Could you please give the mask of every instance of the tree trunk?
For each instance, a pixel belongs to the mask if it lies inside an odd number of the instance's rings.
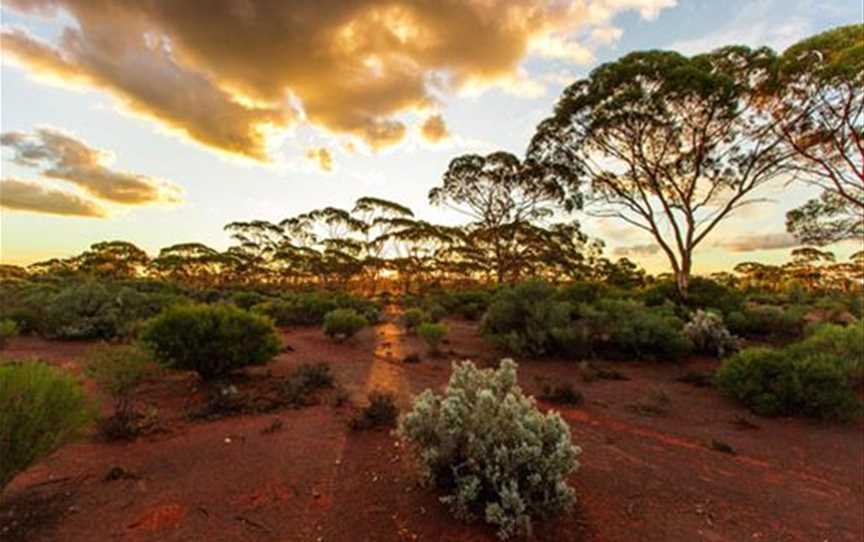
[[[683,301],[686,301],[688,297],[688,292],[690,280],[691,268],[692,267],[691,260],[689,255],[684,255],[680,269],[675,272],[675,277],[677,289],[680,296]]]

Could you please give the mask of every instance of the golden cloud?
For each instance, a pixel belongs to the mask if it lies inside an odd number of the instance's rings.
[[[421,126],[421,136],[427,141],[431,143],[437,143],[450,137],[449,131],[443,118],[440,114],[428,116]]]
[[[331,132],[356,137],[376,149],[397,143],[407,134],[401,114],[435,106],[437,93],[460,90],[461,86],[515,79],[522,59],[532,54],[579,62],[590,60],[591,53],[576,39],[582,29],[607,26],[616,13],[634,9],[649,18],[676,0],[453,0],[445,3],[438,0],[320,0],[316,2],[274,2],[267,0],[209,0],[203,9],[200,2],[103,0],[7,0],[6,6],[21,12],[48,15],[68,14],[77,23],[65,28],[56,44],[45,43],[20,30],[3,29],[4,53],[37,73],[110,92],[130,109],[151,118],[205,146],[258,160],[267,160],[267,133],[303,120]]]
[[[307,149],[305,156],[309,159],[317,163],[321,170],[328,172],[332,171],[333,167],[333,161],[332,156],[328,149],[321,147]]]
[[[21,165],[39,169],[45,177],[73,183],[99,199],[126,205],[142,205],[156,203],[176,204],[182,201],[182,189],[177,185],[160,179],[138,174],[113,170],[107,167],[111,157],[106,153],[92,148],[72,136],[51,128],[39,128],[32,134],[21,132],[7,132],[0,135],[0,145],[11,148],[14,153],[12,161]]]
[[[760,234],[739,236],[735,238],[717,242],[715,246],[734,252],[749,252],[761,250],[765,250],[784,249],[798,247],[801,243],[792,234],[783,233]]]
[[[614,250],[614,255],[624,257],[648,257],[659,253],[660,247],[655,243],[650,243],[646,244],[635,245],[616,247]]]
[[[107,212],[96,202],[65,191],[46,188],[36,183],[14,179],[2,179],[0,183],[0,207],[7,209],[70,216],[90,217],[101,218],[107,216]]]

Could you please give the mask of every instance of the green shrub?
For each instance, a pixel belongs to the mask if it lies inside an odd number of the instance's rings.
[[[233,292],[226,300],[231,303],[242,309],[247,310],[251,309],[253,306],[267,302],[271,297],[256,292],[248,291]]]
[[[469,361],[455,366],[443,396],[426,390],[415,399],[411,410],[399,421],[398,434],[414,446],[425,477],[445,493],[442,499],[460,519],[469,520],[479,516],[497,527],[499,536],[505,538],[530,530],[532,518],[545,518],[570,506],[575,501],[573,489],[566,484],[567,476],[578,468],[577,457],[581,450],[572,445],[569,427],[556,412],[542,413],[532,398],[525,396],[516,383],[516,364],[511,360],[503,360],[497,370],[481,370]]]
[[[785,310],[781,307],[769,305],[746,306],[742,311],[736,311],[729,314],[726,320],[726,324],[731,332],[739,335],[763,337],[768,336],[796,336],[802,334],[806,309],[798,306]]]
[[[341,340],[347,339],[353,336],[358,332],[369,324],[366,318],[360,315],[355,309],[337,309],[326,314],[324,318],[323,327],[324,333],[329,337]]]
[[[419,308],[410,308],[405,311],[402,316],[402,321],[406,329],[410,332],[414,332],[421,324],[430,320],[430,319],[426,312]]]
[[[142,332],[142,339],[149,346],[160,363],[178,369],[195,371],[205,380],[223,376],[244,366],[265,364],[280,351],[280,339],[270,319],[227,305],[185,305],[170,307],[148,322]]]
[[[555,353],[558,349],[555,337],[570,325],[571,307],[569,303],[557,300],[555,288],[541,281],[529,281],[498,291],[482,320],[482,333],[498,347],[520,355],[545,355]]]
[[[538,382],[541,390],[540,399],[553,403],[569,405],[578,405],[582,403],[584,399],[582,393],[575,389],[571,383],[567,382],[559,382],[544,378],[539,378]]]
[[[847,326],[842,326],[834,324],[823,324],[815,328],[804,340],[789,347],[789,351],[799,356],[813,355],[821,353],[836,356],[846,368],[847,374],[854,384],[861,384],[864,380],[864,322],[857,321]]]
[[[783,349],[752,348],[743,351],[725,361],[715,375],[715,383],[722,392],[740,401],[757,414],[771,416],[799,414],[823,418],[846,418],[856,414],[860,407],[857,399],[849,386],[844,365],[837,357],[829,354],[812,354],[799,357],[789,350]]]
[[[394,426],[398,417],[399,411],[396,405],[394,395],[388,392],[374,390],[368,394],[369,404],[354,416],[349,422],[349,427],[356,431],[367,430],[381,427]]]
[[[689,353],[692,348],[692,342],[682,333],[683,323],[675,314],[674,309],[669,305],[647,307],[638,301],[622,299],[604,299],[591,306],[580,306],[577,320],[588,326],[595,339],[597,349],[602,349],[613,356],[641,359],[666,359],[675,360]]]
[[[168,294],[153,294],[143,293],[127,287],[120,287],[108,283],[86,282],[65,288],[45,301],[37,326],[40,334],[53,339],[108,339],[131,336],[138,328],[140,322],[157,314],[164,308],[182,301],[182,298]]]
[[[18,331],[19,331],[17,323],[13,320],[9,319],[0,320],[0,349],[5,348],[9,341],[18,335]]]
[[[27,469],[31,464],[48,455],[77,436],[92,418],[92,412],[82,389],[69,374],[41,362],[6,362],[0,365],[0,492],[19,473]]]
[[[738,341],[729,331],[724,324],[722,316],[718,314],[700,309],[693,316],[691,320],[683,328],[684,335],[688,337],[696,351],[721,357],[735,352],[738,348]]]
[[[744,298],[742,293],[734,289],[729,288],[718,282],[704,277],[692,277],[690,281],[686,300],[681,299],[674,281],[663,281],[645,290],[642,295],[645,302],[648,306],[657,306],[669,302],[687,307],[692,310],[701,309],[715,309],[725,315],[742,309]]]
[[[105,345],[92,348],[85,357],[85,374],[96,382],[99,387],[112,398],[114,405],[113,415],[102,424],[103,434],[111,438],[132,438],[144,429],[141,422],[146,418],[135,405],[132,395],[134,391],[142,382],[153,374],[154,367],[147,352],[135,346],[110,346]]]
[[[321,325],[326,314],[340,308],[352,308],[362,315],[370,322],[377,322],[379,318],[379,308],[374,302],[340,293],[336,294],[327,292],[307,292],[303,293],[284,294],[280,299],[273,299],[255,305],[252,310],[271,317],[278,326]]]
[[[431,352],[435,353],[439,352],[439,348],[440,344],[448,334],[448,328],[446,324],[440,323],[427,322],[420,325],[417,329],[418,335],[422,338],[429,348]]]
[[[297,406],[303,406],[309,404],[310,395],[319,389],[332,388],[335,386],[335,380],[330,370],[330,366],[325,363],[311,364],[304,363],[298,366],[286,380],[282,387],[282,395],[289,404]]]

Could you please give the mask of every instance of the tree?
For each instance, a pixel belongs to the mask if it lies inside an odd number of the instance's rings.
[[[864,239],[864,24],[837,28],[806,39],[788,48],[780,58],[777,91],[773,106],[773,114],[778,120],[776,128],[785,145],[792,151],[797,178],[822,190],[821,196],[788,213],[787,229],[806,244],[823,245],[846,239]]]
[[[79,271],[104,278],[112,278],[116,279],[137,277],[147,267],[150,261],[148,255],[134,244],[123,241],[108,241],[94,244],[77,258],[77,263]]]
[[[575,184],[571,171],[551,164],[543,167],[532,161],[523,162],[508,152],[497,152],[484,156],[469,154],[452,159],[440,185],[429,192],[429,203],[451,207],[473,219],[469,227],[476,243],[483,247],[498,284],[510,280],[514,267],[515,253],[519,248],[516,237],[522,225],[546,219],[553,215],[555,205],[564,204],[569,210],[579,202],[568,197],[566,188]]]
[[[528,159],[573,169],[574,175],[591,181],[585,196],[587,211],[594,216],[616,218],[651,234],[670,262],[680,294],[686,297],[695,248],[734,210],[752,201],[747,198],[754,190],[788,171],[785,154],[771,125],[772,120],[761,105],[764,85],[771,81],[776,55],[768,48],[725,47],[710,53],[687,58],[677,53],[657,51],[637,52],[595,69],[588,78],[578,81],[565,90],[552,117],[541,122],[529,147]]]

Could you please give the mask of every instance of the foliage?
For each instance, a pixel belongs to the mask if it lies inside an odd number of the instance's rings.
[[[18,335],[19,330],[18,325],[13,319],[2,319],[0,322],[0,349],[5,348],[9,341]]]
[[[828,354],[837,357],[846,369],[847,374],[852,382],[856,384],[864,383],[864,322],[857,321],[847,326],[842,326],[834,324],[824,324],[819,326],[803,340],[789,347],[790,352],[797,356],[803,356],[819,354]]]
[[[802,332],[804,312],[801,308],[785,310],[781,307],[769,305],[746,306],[743,310],[730,313],[726,321],[728,328],[732,333],[748,336],[764,336],[775,335],[797,336]]]
[[[688,337],[693,345],[695,350],[701,352],[723,357],[734,352],[738,349],[738,341],[729,331],[724,324],[722,316],[718,314],[700,309],[694,314],[692,318],[683,328],[684,335]]]
[[[544,518],[569,507],[574,502],[574,492],[566,483],[567,477],[578,468],[577,456],[582,451],[572,444],[569,427],[556,412],[542,413],[532,398],[525,396],[516,383],[516,364],[511,360],[503,360],[498,369],[479,369],[469,361],[455,366],[443,396],[426,390],[415,399],[411,410],[400,421],[397,433],[415,447],[426,478],[446,494],[441,498],[459,519],[469,520],[479,516],[497,527],[499,536],[504,539],[530,530],[532,518]]]
[[[661,305],[668,302],[680,304],[689,309],[694,310],[701,309],[705,310],[712,309],[720,311],[724,315],[742,309],[744,298],[742,293],[710,279],[702,277],[692,277],[690,280],[686,299],[682,299],[676,285],[673,281],[662,281],[646,289],[642,295],[647,305],[652,306]]]
[[[792,415],[798,414],[822,418],[847,418],[856,414],[860,408],[859,402],[849,386],[844,362],[834,355],[823,353],[801,354],[791,349],[752,348],[744,350],[726,361],[716,373],[715,379],[717,387],[726,394],[742,402],[755,413],[767,416]]]
[[[146,323],[141,335],[144,342],[149,346],[160,363],[178,369],[195,371],[205,380],[224,376],[233,371],[249,365],[261,365],[266,363],[280,351],[280,341],[272,322],[265,317],[247,312],[232,305],[220,305],[183,305],[170,307]]]
[[[545,355],[554,353],[557,349],[557,336],[569,327],[571,307],[568,303],[556,299],[556,290],[551,285],[535,280],[498,290],[482,321],[482,333],[500,348],[522,355]]]
[[[92,412],[82,389],[69,374],[40,362],[7,362],[0,364],[0,492],[20,472],[77,436],[92,418]]]
[[[651,235],[671,265],[680,294],[687,297],[694,250],[757,188],[786,173],[785,156],[774,143],[779,138],[769,130],[771,118],[760,105],[765,83],[772,79],[776,55],[769,49],[732,46],[688,58],[672,51],[638,51],[601,66],[563,91],[552,116],[539,125],[528,150],[529,160],[572,171],[573,177],[591,182],[585,191],[586,210],[595,216],[618,219]]]
[[[392,393],[374,390],[368,394],[369,404],[353,417],[349,422],[349,426],[356,431],[366,430],[395,425],[399,412],[398,408],[395,403],[395,399]]]
[[[133,345],[113,346],[103,345],[92,348],[87,354],[85,361],[85,374],[96,382],[97,386],[112,397],[114,405],[114,413],[100,424],[102,433],[109,438],[130,439],[141,433],[154,420],[138,409],[133,399],[133,392],[144,380],[153,374],[154,368],[147,352]]]
[[[591,306],[583,305],[578,310],[577,323],[588,327],[594,343],[593,349],[603,350],[614,356],[621,356],[643,359],[675,360],[690,352],[692,345],[688,338],[682,333],[683,323],[675,314],[673,308],[667,305],[658,307],[647,307],[635,300],[617,299],[604,299]]]
[[[252,310],[271,317],[278,326],[309,325],[321,325],[326,314],[340,308],[352,308],[362,314],[371,322],[376,322],[380,314],[377,305],[373,302],[346,294],[326,292],[285,293],[280,299],[274,299],[255,305]]]
[[[330,370],[330,366],[325,363],[311,364],[304,363],[298,366],[286,380],[282,386],[282,394],[286,401],[292,405],[301,406],[306,405],[309,401],[309,395],[320,389],[331,388],[335,387],[335,380]]]
[[[363,328],[369,324],[368,320],[353,309],[344,308],[331,311],[325,315],[323,323],[323,329],[325,334],[329,337],[341,340],[347,339],[353,336]]]
[[[417,329],[417,334],[425,341],[431,352],[435,353],[439,351],[439,346],[441,342],[447,335],[448,331],[448,326],[443,323],[424,322]]]
[[[410,308],[405,311],[402,316],[402,320],[406,328],[410,332],[414,332],[423,323],[429,321],[429,316],[425,311],[419,308]]]

